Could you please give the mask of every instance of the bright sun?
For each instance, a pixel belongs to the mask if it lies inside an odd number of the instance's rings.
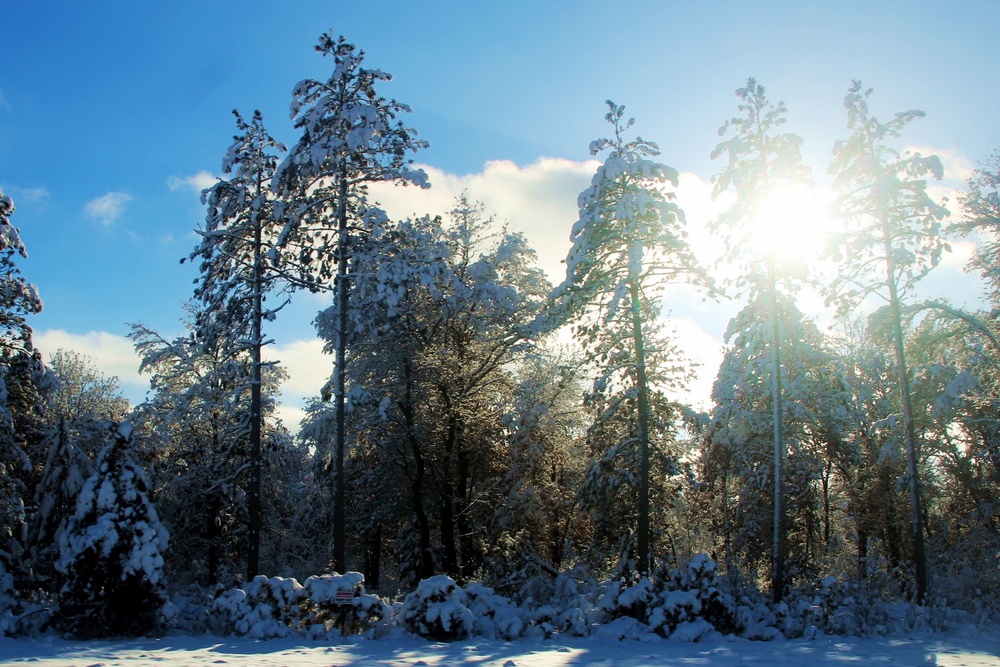
[[[812,187],[800,186],[783,186],[770,192],[756,207],[756,214],[751,224],[750,241],[755,251],[765,257],[780,260],[798,260],[810,262],[818,258],[824,238],[833,228],[833,220],[830,213],[831,196],[829,192]]]

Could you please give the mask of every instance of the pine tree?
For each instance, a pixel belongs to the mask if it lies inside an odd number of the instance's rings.
[[[927,559],[924,543],[924,524],[921,506],[917,439],[903,334],[903,306],[914,285],[939,263],[942,254],[948,247],[942,236],[941,222],[948,211],[928,195],[925,176],[942,177],[943,169],[939,157],[913,153],[901,153],[889,145],[911,121],[926,114],[914,110],[898,113],[889,121],[882,123],[869,111],[868,101],[872,88],[865,89],[859,81],[854,81],[845,98],[850,136],[834,145],[834,157],[829,169],[839,194],[835,207],[847,226],[838,236],[832,257],[840,263],[840,272],[829,286],[827,300],[836,303],[844,315],[873,294],[887,304],[878,315],[884,317],[892,332],[897,382],[901,397],[908,490],[910,499],[910,529],[915,569],[916,601],[922,604],[928,601]]]
[[[156,454],[148,465],[157,490],[156,502],[162,518],[174,536],[168,566],[172,580],[200,580],[209,586],[236,577],[235,568],[245,569],[249,548],[248,523],[250,431],[251,418],[248,398],[254,366],[249,349],[234,354],[229,340],[221,336],[200,340],[195,333],[204,316],[198,314],[198,304],[190,305],[189,334],[169,341],[143,325],[134,325],[131,336],[141,360],[140,372],[151,374],[151,396],[135,409],[135,425],[155,447]],[[262,370],[262,464],[267,473],[261,477],[262,509],[284,504],[286,495],[295,491],[290,487],[281,494],[263,493],[280,471],[267,462],[283,455],[295,460],[292,452],[277,450],[286,446],[286,433],[275,416],[277,388],[284,376],[280,366],[265,363]],[[263,510],[261,532],[275,535],[286,516],[269,516]]]
[[[341,572],[346,569],[346,534],[344,457],[345,449],[347,340],[350,284],[350,261],[357,238],[379,230],[386,220],[384,212],[367,201],[367,184],[379,182],[414,183],[427,188],[426,173],[412,169],[406,155],[427,145],[415,138],[416,132],[396,119],[398,115],[411,112],[408,106],[379,96],[375,86],[392,78],[384,72],[362,67],[364,53],[341,37],[328,33],[321,36],[315,51],[334,59],[334,70],[328,81],[302,80],[293,91],[292,116],[303,133],[278,170],[273,182],[284,201],[277,214],[286,222],[278,242],[279,254],[290,267],[287,275],[297,284],[315,291],[327,289],[331,282],[340,308],[336,328],[334,398],[337,412],[334,451],[334,567]]]
[[[132,427],[128,422],[115,426],[114,441],[103,450],[97,460],[95,473],[87,480],[80,494],[75,512],[60,540],[61,557],[56,566],[65,580],[60,592],[56,624],[64,633],[79,638],[143,635],[155,630],[159,623],[159,611],[166,599],[162,572],[164,551],[167,547],[168,536],[148,496],[148,481],[143,471],[133,461],[131,453],[134,444]]]
[[[38,457],[41,469],[34,495],[34,506],[28,529],[28,544],[32,554],[32,568],[35,579],[42,585],[52,577],[58,553],[59,538],[76,507],[76,501],[85,481],[93,471],[94,462],[100,452],[113,438],[106,423],[124,421],[131,411],[128,401],[121,396],[118,378],[104,376],[91,359],[72,351],[59,349],[50,356],[50,368],[56,384],[45,396],[44,407],[45,439]]]
[[[17,228],[12,226],[11,219],[15,209],[12,199],[0,190],[0,561],[7,572],[18,575],[26,539],[26,508],[32,497],[37,454],[36,450],[43,438],[40,417],[42,402],[40,391],[51,385],[37,352],[33,348],[27,316],[42,311],[42,303],[36,287],[25,280],[15,262],[15,256],[28,257]]]
[[[727,350],[714,385],[712,419],[702,460],[702,479],[720,489],[724,548],[728,567],[734,567],[733,554],[740,556],[744,565],[754,569],[766,563],[769,543],[773,545],[773,511],[766,499],[774,486],[771,360],[774,356],[770,301],[766,295],[759,294],[731,320],[725,336]],[[782,520],[789,523],[782,556],[798,566],[798,576],[806,580],[819,569],[817,562],[830,543],[829,502],[830,466],[842,464],[847,455],[844,442],[849,424],[845,416],[851,400],[840,368],[815,324],[805,319],[788,295],[779,295],[777,312],[783,330],[781,379],[784,397],[780,419],[784,445],[787,449],[784,484],[787,489],[787,504]],[[737,508],[728,505],[731,496],[739,497]],[[825,548],[813,548],[820,541]]]
[[[773,490],[772,588],[774,602],[780,602],[785,586],[785,539],[784,472],[785,446],[782,433],[781,347],[777,295],[779,277],[779,268],[772,252],[762,255],[754,250],[761,243],[752,237],[761,230],[754,230],[755,221],[761,214],[761,203],[782,187],[807,182],[808,170],[801,164],[800,147],[802,138],[790,133],[775,133],[785,122],[786,109],[782,101],[775,105],[766,97],[764,88],[750,77],[746,86],[735,90],[741,101],[738,108],[745,116],[731,118],[718,130],[721,136],[733,127],[735,136],[719,144],[712,154],[713,159],[727,154],[729,163],[713,179],[713,197],[734,187],[736,198],[732,206],[712,223],[712,228],[723,235],[727,258],[740,268],[737,285],[749,288],[752,299],[761,294],[766,294],[770,304],[771,344],[769,348],[772,354],[770,367],[772,424]],[[763,264],[767,270],[762,274],[759,267]]]
[[[0,344],[4,357],[20,351],[32,352],[31,329],[27,322],[27,316],[41,312],[42,303],[36,287],[24,279],[14,261],[16,254],[27,259],[27,252],[19,234],[19,230],[11,225],[10,219],[15,209],[12,199],[0,190],[0,288]]]
[[[238,355],[248,350],[252,358],[250,383],[249,466],[247,579],[253,579],[260,570],[261,510],[261,478],[263,415],[261,387],[262,383],[262,349],[268,342],[262,330],[264,320],[272,320],[284,304],[265,310],[264,303],[268,295],[278,290],[283,271],[275,246],[281,226],[274,214],[274,200],[270,188],[280,154],[286,148],[268,134],[258,110],[249,123],[235,110],[238,132],[223,161],[223,172],[233,178],[220,181],[204,192],[203,201],[209,206],[205,229],[200,232],[202,240],[188,259],[201,258],[201,278],[194,296],[205,304],[196,323],[198,338],[210,345],[219,337],[226,338],[229,354]]]
[[[635,120],[624,121],[624,108],[609,101],[606,119],[613,127],[614,137],[591,142],[590,150],[593,155],[611,149],[593,178],[591,186],[579,196],[580,218],[572,229],[566,281],[554,292],[569,313],[590,316],[576,327],[576,336],[605,368],[619,373],[636,396],[636,432],[629,437],[638,454],[637,486],[638,512],[636,570],[648,574],[650,566],[649,481],[650,468],[649,439],[651,416],[646,358],[650,345],[644,329],[644,317],[659,310],[654,307],[656,291],[671,283],[685,282],[708,287],[708,275],[699,267],[685,240],[684,213],[664,188],[668,184],[678,186],[677,171],[651,159],[660,153],[656,145],[639,137],[628,142],[623,136]]]

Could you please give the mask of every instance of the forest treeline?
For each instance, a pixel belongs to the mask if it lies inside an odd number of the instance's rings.
[[[967,271],[981,275],[991,308],[1000,305],[1000,153],[990,154],[949,210],[928,193],[928,180],[943,177],[939,158],[901,150],[905,128],[924,114],[911,110],[882,121],[868,108],[872,91],[854,81],[845,97],[846,137],[835,146],[831,164],[837,229],[824,252],[837,274],[821,285],[836,321],[824,330],[797,309],[796,294],[810,278],[751,241],[755,220],[771,191],[811,182],[797,136],[782,129],[788,111],[752,79],[737,91],[737,114],[722,125],[713,190],[733,203],[710,227],[725,248],[726,274],[700,264],[688,245],[684,212],[674,198],[679,172],[660,162],[658,146],[635,135],[624,107],[608,101],[608,136],[589,147],[602,162],[580,201],[564,283],[551,285],[528,243],[465,193],[439,216],[390,219],[368,195],[370,183],[430,187],[411,157],[426,145],[405,122],[410,108],[378,93],[389,74],[365,67],[363,51],[327,33],[315,48],[334,66],[329,80],[303,80],[293,89],[292,116],[300,138],[290,149],[271,137],[260,114],[236,115],[236,132],[216,184],[204,192],[207,218],[189,258],[201,270],[186,312],[187,333],[173,339],[137,323],[130,334],[151,384],[145,403],[132,407],[92,360],[61,350],[44,363],[31,338],[30,317],[43,307],[36,290],[19,272],[24,256],[11,199],[0,193],[0,515],[0,609],[14,633],[39,603],[57,611],[51,623],[71,634],[144,632],[155,626],[158,610],[173,591],[218,591],[261,574],[298,577],[359,570],[369,591],[409,591],[436,574],[483,583],[508,596],[529,596],[565,575],[636,583],[709,553],[728,591],[765,593],[773,601],[834,576],[919,604],[992,610],[999,590],[1000,311],[964,312],[943,299],[917,300],[913,287],[939,263],[952,235],[978,244]],[[275,416],[282,367],[261,360],[269,325],[297,289],[328,293],[331,303],[313,322],[335,363],[294,438]],[[730,323],[708,413],[676,402],[693,369],[669,323],[665,293],[680,283],[714,299],[738,298],[745,305]]]

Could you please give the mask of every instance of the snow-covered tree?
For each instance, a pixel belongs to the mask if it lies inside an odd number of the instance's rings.
[[[68,422],[109,420],[119,422],[126,420],[131,410],[128,400],[123,396],[119,377],[109,376],[102,372],[94,359],[71,350],[57,349],[49,358],[48,368],[53,372],[56,385],[46,398],[46,414],[48,421],[53,422],[65,418]],[[94,458],[104,445],[91,452]]]
[[[264,308],[266,297],[280,290],[283,270],[275,247],[283,224],[274,216],[274,198],[270,188],[279,157],[286,148],[268,134],[258,110],[249,122],[234,110],[238,132],[222,163],[223,173],[232,177],[228,180],[221,180],[203,193],[203,201],[208,207],[205,229],[199,231],[202,239],[189,258],[200,259],[201,276],[194,296],[204,304],[196,323],[198,338],[213,346],[216,338],[224,338],[230,354],[239,355],[249,351],[251,356],[250,394],[247,579],[253,579],[260,570],[261,508],[261,474],[263,419],[261,349],[270,342],[263,334],[263,321],[272,319],[282,306]]]
[[[75,512],[60,539],[61,557],[56,566],[65,580],[60,591],[56,624],[65,633],[80,638],[115,636],[134,636],[149,633],[158,627],[160,610],[166,598],[163,577],[163,553],[168,543],[168,536],[149,498],[149,485],[145,474],[133,460],[131,452],[134,444],[132,425],[126,422],[115,426],[114,442],[101,451],[96,464],[96,470],[86,482],[79,496]]]
[[[642,572],[638,545],[637,518],[641,516],[641,496],[636,492],[643,463],[643,449],[637,446],[640,410],[634,374],[622,369],[636,356],[631,335],[625,335],[601,351],[603,365],[596,369],[596,379],[583,397],[589,423],[586,435],[589,462],[577,495],[581,508],[588,513],[593,530],[588,557],[597,570],[627,577]],[[648,541],[651,557],[671,559],[675,555],[674,535],[677,527],[671,520],[671,512],[682,491],[683,470],[680,461],[685,452],[684,423],[689,411],[670,399],[669,392],[676,392],[690,377],[690,369],[672,333],[658,317],[660,310],[643,299],[642,320],[645,373],[649,388],[646,395],[649,417],[646,423],[648,480]]]
[[[681,282],[707,286],[709,281],[704,270],[699,267],[687,243],[683,213],[666,185],[678,186],[677,171],[651,159],[660,153],[656,145],[639,137],[629,141],[622,135],[633,125],[633,119],[624,120],[624,107],[609,101],[606,118],[615,131],[612,138],[593,141],[589,149],[594,156],[608,149],[608,155],[593,177],[591,186],[579,196],[580,217],[572,229],[566,281],[554,291],[569,313],[584,315],[574,332],[603,370],[595,388],[600,391],[618,382],[635,395],[636,429],[627,435],[627,446],[638,451],[637,484],[638,512],[636,569],[645,574],[650,568],[649,482],[651,413],[646,358],[650,346],[644,327],[645,317],[658,315],[657,294],[668,284]]]
[[[939,308],[928,312],[908,333],[906,341],[913,397],[915,426],[921,445],[918,465],[921,475],[922,509],[927,521],[929,569],[934,572],[934,596],[958,607],[995,608],[1000,581],[997,575],[997,557],[1000,552],[1000,504],[996,500],[1000,491],[1000,403],[997,399],[1000,375],[997,365],[996,320],[979,312],[974,325]]]
[[[305,79],[294,87],[291,116],[303,134],[279,168],[273,182],[283,201],[277,213],[285,222],[275,254],[290,266],[287,277],[311,290],[328,289],[332,281],[340,311],[334,331],[337,335],[333,393],[337,412],[334,451],[335,496],[334,501],[334,561],[337,571],[345,570],[345,487],[344,466],[348,317],[350,286],[350,261],[357,238],[378,230],[385,221],[385,213],[367,201],[367,184],[381,182],[412,183],[427,187],[425,172],[412,169],[406,155],[427,145],[414,137],[417,133],[396,118],[411,110],[406,105],[381,97],[375,87],[392,79],[384,71],[362,67],[364,53],[341,37],[328,33],[321,36],[316,51],[334,59],[334,71],[327,81]]]
[[[237,577],[235,567],[246,567],[250,429],[249,395],[252,361],[248,349],[235,356],[221,337],[201,341],[194,334],[197,325],[189,321],[190,334],[169,341],[143,325],[133,325],[132,340],[141,359],[140,372],[150,373],[151,396],[136,408],[136,425],[154,446],[148,466],[157,490],[156,502],[166,524],[175,538],[168,564],[172,579],[192,578],[212,584]],[[265,364],[262,379],[262,413],[265,421],[262,439],[263,489],[272,488],[283,467],[270,464],[277,458],[300,459],[302,454],[288,448],[287,434],[276,417],[274,395],[283,376],[280,367]],[[262,532],[276,536],[288,512],[272,516],[262,511]],[[294,490],[291,486],[280,494],[262,493],[262,509],[276,510]]]
[[[994,303],[1000,302],[1000,150],[994,150],[968,179],[965,192],[959,199],[962,209],[962,218],[953,225],[953,230],[968,235],[975,235],[978,239],[975,253],[970,260],[968,268],[977,272],[986,280],[991,291],[991,298]]]
[[[832,255],[839,265],[839,272],[828,287],[828,301],[836,303],[841,313],[846,314],[871,296],[885,304],[880,314],[889,325],[895,354],[895,365],[902,406],[902,423],[910,500],[911,536],[915,569],[916,599],[921,603],[927,602],[928,582],[918,467],[918,448],[902,327],[902,308],[916,283],[938,264],[942,254],[948,247],[942,235],[941,222],[948,211],[928,194],[926,176],[941,178],[944,171],[939,157],[899,151],[890,145],[911,121],[926,114],[914,110],[897,113],[889,121],[881,122],[869,112],[868,99],[873,90],[854,80],[845,98],[850,136],[836,144],[830,169],[838,195],[835,206],[846,227],[837,236]]]
[[[770,301],[766,294],[758,294],[732,319],[726,332],[727,350],[714,385],[712,417],[703,454],[701,478],[720,500],[723,545],[728,569],[741,565],[755,571],[767,568],[775,518],[769,501],[774,486],[771,361],[773,340]],[[779,417],[787,454],[786,468],[787,508],[780,520],[788,522],[787,551],[784,555],[805,581],[816,575],[830,545],[830,485],[834,470],[847,456],[845,443],[850,397],[843,373],[815,324],[805,319],[788,295],[777,296],[777,313],[785,334],[780,340],[783,363],[780,371],[784,397]],[[730,498],[737,498],[737,506],[730,506]]]
[[[45,401],[55,384],[54,375],[45,367],[38,350],[17,352],[8,357],[0,356],[0,459],[0,558],[6,562],[6,570],[15,577],[17,589],[35,585],[29,549],[29,530],[34,512],[34,500],[46,458],[51,431],[45,417]]]
[[[380,238],[356,242],[352,263],[353,288],[348,327],[351,362],[348,375],[351,403],[352,471],[346,476],[353,481],[396,479],[393,493],[405,506],[404,514],[394,513],[383,505],[358,510],[372,521],[361,531],[367,536],[383,535],[386,540],[408,538],[394,550],[403,561],[399,568],[405,580],[428,577],[440,568],[456,576],[469,576],[478,567],[488,547],[478,526],[486,521],[492,506],[481,494],[496,492],[495,480],[502,472],[504,457],[502,403],[511,386],[509,367],[531,344],[549,288],[522,236],[495,227],[492,219],[482,215],[482,207],[461,196],[446,226],[439,219],[423,218],[387,224]],[[331,351],[337,342],[340,304],[336,302],[317,317],[317,329]],[[375,478],[354,466],[381,466]],[[366,498],[375,496],[359,488],[353,495]],[[336,424],[336,413],[327,422]]]
[[[42,304],[37,288],[22,277],[14,260],[17,255],[27,259],[27,252],[19,234],[19,230],[11,224],[10,219],[15,209],[12,199],[0,190],[0,288],[0,346],[5,357],[19,351],[32,352],[31,336],[32,332],[27,322],[27,316],[41,312]]]
[[[99,453],[114,438],[107,428],[107,422],[123,422],[130,414],[129,402],[121,396],[117,377],[106,377],[89,358],[74,352],[60,349],[50,356],[50,368],[55,381],[55,387],[45,395],[44,411],[45,435],[38,459],[41,466],[28,528],[28,546],[31,553],[31,565],[36,585],[50,590],[58,553],[59,538],[76,507],[76,501],[85,481],[93,471],[93,465]]]
[[[25,539],[25,507],[30,501],[34,480],[36,449],[42,438],[40,416],[42,401],[38,389],[45,383],[44,368],[31,342],[31,330],[26,317],[43,309],[36,287],[23,278],[15,261],[15,256],[28,257],[17,227],[12,226],[11,219],[15,209],[12,199],[0,190],[0,520],[0,558],[7,572],[13,572],[19,567]]]
[[[575,544],[587,544],[590,540],[589,527],[581,511],[577,492],[586,474],[588,456],[585,440],[587,414],[578,401],[584,387],[578,373],[582,364],[581,354],[570,349],[542,346],[519,362],[514,371],[514,386],[504,419],[507,433],[508,450],[501,490],[501,500],[490,523],[491,549],[486,562],[489,585],[496,587],[522,586],[532,574],[550,575],[572,565],[576,554]]]
[[[773,488],[772,591],[775,602],[781,601],[785,585],[785,523],[783,462],[785,458],[785,446],[782,435],[781,343],[777,301],[779,270],[774,253],[759,250],[763,240],[753,238],[763,232],[756,227],[765,202],[781,188],[803,183],[808,179],[808,169],[802,165],[800,153],[801,138],[794,134],[776,132],[785,122],[786,109],[782,101],[776,105],[767,98],[763,86],[750,77],[745,86],[735,90],[741,101],[737,109],[745,115],[729,119],[719,130],[721,136],[733,128],[735,135],[718,145],[712,153],[713,159],[726,154],[728,162],[721,172],[713,177],[713,198],[733,188],[736,201],[710,225],[723,236],[726,258],[739,267],[737,286],[748,288],[752,299],[765,294],[770,304],[771,344],[768,348],[772,354],[770,367],[772,424]]]

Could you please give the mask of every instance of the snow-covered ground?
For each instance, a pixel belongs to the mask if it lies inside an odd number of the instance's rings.
[[[398,633],[378,640],[346,639],[333,642],[310,642],[297,639],[258,641],[243,639],[177,635],[156,639],[80,642],[52,638],[30,639],[0,639],[0,663],[51,666],[107,667],[140,665],[183,666],[219,665],[304,666],[349,666],[430,667],[453,665],[471,667],[588,667],[699,666],[773,665],[783,667],[874,666],[1000,666],[1000,635],[996,629],[981,631],[968,628],[937,635],[926,634],[903,638],[858,638],[824,637],[810,641],[804,640],[758,642],[714,636],[696,644],[664,640],[635,641],[601,637],[508,642],[473,640],[447,644],[433,643]]]

